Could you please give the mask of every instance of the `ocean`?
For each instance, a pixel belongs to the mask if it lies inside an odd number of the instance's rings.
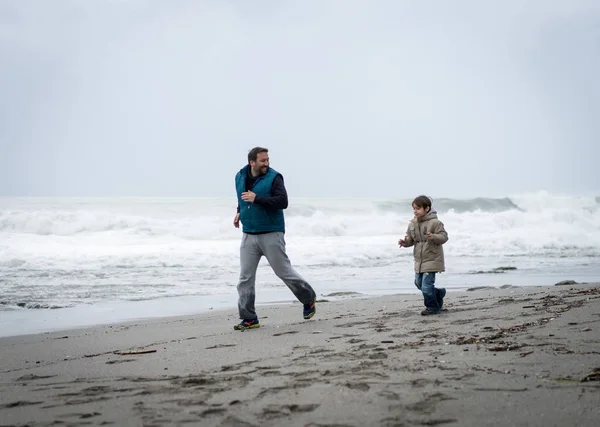
[[[0,336],[17,335],[146,318],[199,313],[214,309],[231,309],[233,321],[237,320],[237,285],[241,231],[232,226],[236,205],[235,197],[223,198],[0,198]],[[568,196],[540,192],[502,198],[434,199],[434,207],[449,233],[449,240],[444,247],[447,271],[437,277],[438,283],[450,292],[475,286],[532,285],[551,285],[563,280],[600,281],[600,197]],[[383,295],[404,292],[418,292],[413,283],[412,249],[399,249],[397,243],[412,216],[410,200],[351,198],[290,198],[290,206],[286,211],[286,240],[288,254],[296,270],[312,284],[320,298],[334,299],[359,295]],[[257,276],[257,304],[293,302],[294,296],[273,273],[263,257]]]

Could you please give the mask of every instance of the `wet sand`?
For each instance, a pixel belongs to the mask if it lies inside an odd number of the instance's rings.
[[[422,297],[417,294],[327,301],[327,295],[319,298],[315,319],[303,321],[301,304],[258,307],[262,328],[239,333],[231,328],[238,321],[236,311],[211,312],[207,314],[0,339],[0,426],[87,425],[142,426],[189,425],[231,427],[270,426],[498,426],[597,426],[600,419],[600,284],[579,284],[570,286],[487,288],[448,293],[442,315],[421,317]]]

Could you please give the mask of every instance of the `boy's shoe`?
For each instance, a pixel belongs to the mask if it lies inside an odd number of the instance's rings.
[[[444,288],[439,288],[436,297],[437,297],[437,301],[440,309],[441,310],[443,306],[443,300],[446,294],[446,289]]]
[[[305,319],[310,319],[315,315],[316,311],[316,298],[309,304],[304,304],[303,313],[304,320]]]
[[[440,310],[430,309],[432,308],[427,308],[421,312],[422,317],[423,316],[440,314]]]
[[[247,320],[243,320],[238,324],[234,325],[234,330],[244,330],[256,328],[259,328],[260,326],[258,318]]]

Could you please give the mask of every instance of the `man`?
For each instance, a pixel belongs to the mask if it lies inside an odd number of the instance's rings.
[[[240,259],[241,269],[239,282],[237,287],[239,296],[238,306],[241,322],[233,327],[236,331],[256,328],[260,326],[255,310],[255,281],[257,268],[260,260],[264,254],[275,273],[304,305],[303,314],[304,319],[311,319],[316,311],[315,305],[316,295],[312,287],[294,270],[286,253],[284,236],[285,230],[284,211],[288,206],[288,198],[282,174],[269,167],[268,149],[256,146],[248,153],[248,163],[236,174],[235,181],[238,203],[237,213],[232,224],[238,229],[241,221],[243,234],[240,249]]]

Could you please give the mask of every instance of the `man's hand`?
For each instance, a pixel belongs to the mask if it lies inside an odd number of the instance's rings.
[[[240,215],[238,212],[234,218],[233,223],[233,224],[235,228],[239,228],[240,220]]]
[[[405,240],[403,239],[399,239],[398,243],[400,247],[405,247]]]
[[[251,203],[253,203],[255,199],[256,195],[256,194],[251,191],[246,191],[248,192],[243,192],[241,196],[242,200]]]

